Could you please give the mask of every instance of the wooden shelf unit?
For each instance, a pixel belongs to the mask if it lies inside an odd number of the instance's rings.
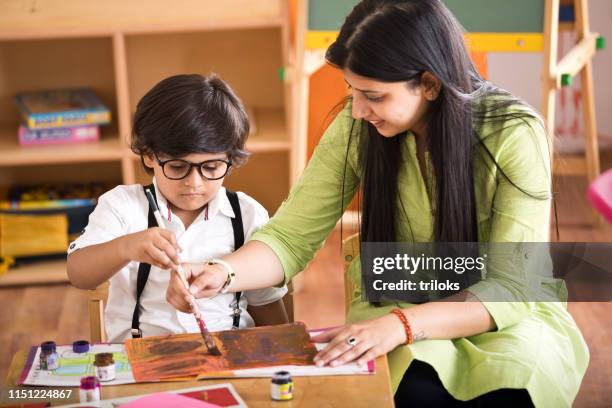
[[[294,142],[290,132],[290,85],[279,78],[278,71],[289,64],[289,37],[286,4],[285,0],[176,0],[170,4],[163,0],[107,1],[103,3],[93,0],[66,3],[61,0],[27,3],[17,0],[6,0],[0,18],[0,188],[13,184],[34,184],[59,181],[72,182],[97,181],[125,184],[151,181],[140,168],[140,160],[129,149],[131,121],[137,102],[149,89],[163,78],[180,73],[217,73],[231,85],[255,117],[256,132],[249,137],[247,148],[252,154],[247,166],[235,170],[225,181],[229,188],[246,192],[262,203],[272,214],[288,194]],[[17,142],[17,129],[20,118],[12,98],[19,92],[66,87],[91,87],[111,109],[112,124],[103,128],[100,142],[77,145],[22,147]],[[66,280],[65,263],[53,261],[15,269],[0,277],[0,285],[46,283]]]
[[[47,261],[34,262],[30,264],[17,267],[10,270],[5,274],[0,276],[0,286],[14,286],[34,284],[50,284],[63,283],[68,281],[66,270],[66,260],[49,260]]]

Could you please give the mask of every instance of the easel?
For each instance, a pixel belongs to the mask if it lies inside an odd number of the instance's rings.
[[[542,77],[542,114],[550,134],[554,136],[556,93],[561,87],[571,85],[573,77],[579,74],[581,79],[583,116],[585,135],[585,157],[563,157],[562,165],[553,167],[559,175],[586,175],[589,185],[593,182],[600,172],[600,166],[594,98],[592,67],[592,59],[596,51],[604,48],[604,39],[597,34],[590,31],[587,0],[546,0],[545,5],[544,38],[544,67]],[[558,35],[560,29],[570,30],[575,32],[577,36],[577,44],[558,62]],[[559,10],[561,5],[573,5],[575,14],[575,20],[573,24],[559,24]],[[599,226],[601,219],[598,214],[593,210],[593,223]]]
[[[590,184],[599,174],[599,162],[597,132],[595,116],[591,60],[597,49],[603,48],[604,40],[595,33],[591,33],[589,26],[587,0],[533,0],[532,7],[544,7],[544,20],[537,30],[498,33],[486,32],[468,32],[466,36],[473,50],[479,52],[543,52],[545,57],[542,80],[542,92],[543,98],[541,110],[551,136],[554,131],[556,92],[563,86],[571,85],[572,79],[576,74],[581,74],[582,94],[586,146],[584,157],[564,157],[562,166],[555,168],[558,174],[569,175],[586,175]],[[295,68],[291,76],[293,82],[294,102],[292,126],[295,149],[292,164],[292,182],[296,181],[307,162],[309,77],[324,65],[325,48],[334,40],[339,26],[327,27],[313,31],[308,28],[309,7],[313,0],[297,0],[297,21],[295,33],[296,54]],[[578,44],[558,62],[558,40],[560,30],[574,30],[578,37]],[[574,6],[575,14],[575,23],[559,25],[559,10],[561,6]],[[593,211],[593,220],[599,224],[599,217]],[[330,1],[326,7],[333,8]],[[356,4],[358,0],[354,0],[350,3]],[[550,144],[552,153],[552,138]]]

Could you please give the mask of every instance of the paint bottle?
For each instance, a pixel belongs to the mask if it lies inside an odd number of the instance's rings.
[[[79,396],[81,403],[88,402],[100,401],[101,397],[100,388],[100,383],[97,377],[93,376],[88,376],[80,379]]]
[[[279,371],[274,373],[271,382],[271,397],[273,400],[282,401],[289,400],[293,399],[293,388],[294,386],[292,378],[288,371]]]
[[[53,341],[46,341],[40,344],[41,349],[39,361],[41,370],[56,370],[59,366],[59,356],[56,351],[56,343]]]
[[[73,343],[73,352],[76,353],[80,354],[88,352],[90,348],[89,342],[85,340],[79,340],[74,342]]]
[[[114,380],[116,376],[115,364],[112,353],[96,353],[94,362],[96,377],[102,382]]]

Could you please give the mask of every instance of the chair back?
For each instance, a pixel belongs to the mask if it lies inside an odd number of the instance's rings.
[[[89,290],[89,300],[88,304],[89,308],[90,330],[90,341],[93,343],[102,343],[107,341],[104,325],[104,310],[108,295],[108,288],[109,284],[108,281],[98,286],[95,290]]]
[[[360,253],[360,241],[359,233],[355,233],[342,241],[342,251],[344,263],[344,274],[345,308],[345,314],[348,315],[349,306],[352,300],[352,296],[355,291],[357,283],[349,277],[348,272],[350,264]]]

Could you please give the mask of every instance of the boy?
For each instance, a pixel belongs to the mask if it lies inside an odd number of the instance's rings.
[[[183,261],[190,276],[189,264],[199,264],[230,253],[268,220],[267,211],[247,194],[227,192],[222,186],[224,177],[234,168],[246,162],[245,142],[249,132],[248,118],[241,102],[228,85],[214,74],[208,77],[194,74],[173,76],[162,81],[149,91],[138,104],[134,119],[131,149],[140,156],[145,170],[153,176],[152,190],[169,230],[159,228],[151,219],[148,201],[141,185],[119,186],[101,196],[82,235],[69,245],[67,269],[71,282],[79,288],[93,289],[106,280],[110,282],[104,325],[110,342],[121,342],[130,335],[134,337],[200,331],[193,316],[176,310],[165,296],[171,272]],[[212,331],[266,324],[279,324],[287,321],[281,298],[287,292],[285,287],[249,291],[242,294],[224,293],[209,299],[192,300],[200,310],[208,328]],[[144,289],[138,294],[138,281],[144,281]]]

